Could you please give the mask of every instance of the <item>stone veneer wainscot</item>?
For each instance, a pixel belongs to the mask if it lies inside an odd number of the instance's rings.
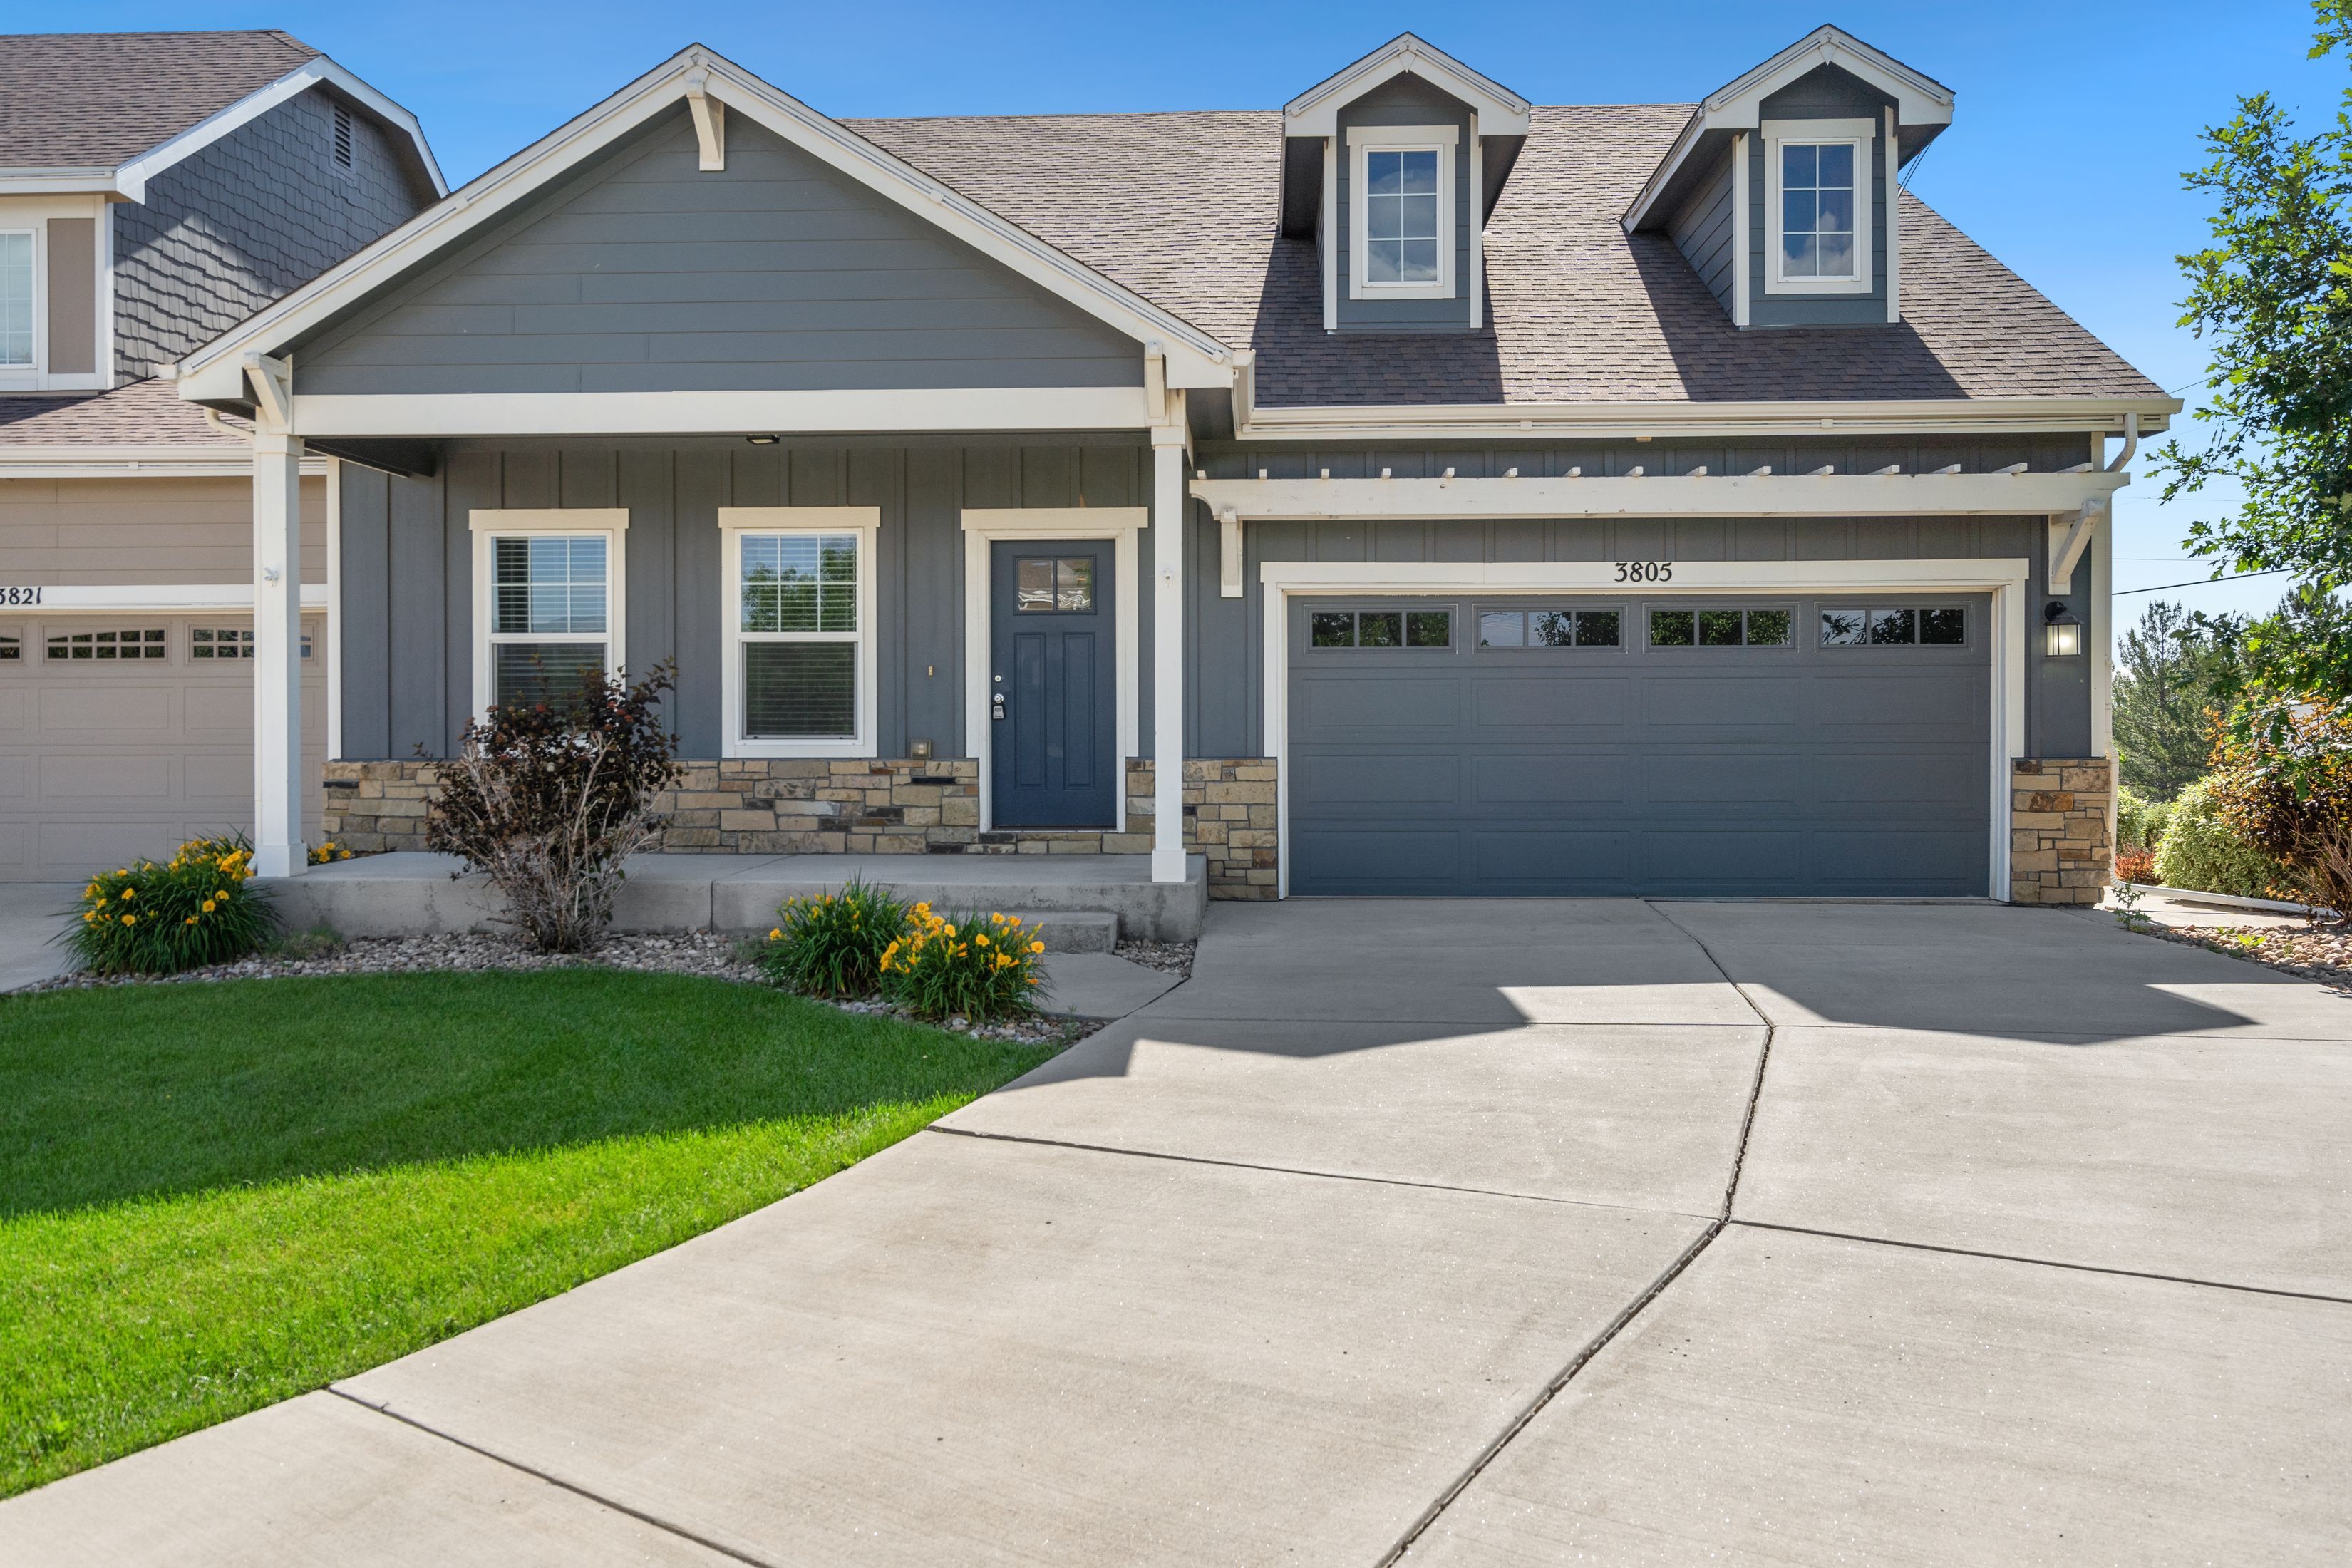
[[[2044,905],[2095,905],[2101,899],[2112,875],[2112,765],[2109,759],[2020,759],[2012,760],[2011,894],[2012,902]]]
[[[1126,766],[1128,830],[980,830],[977,760],[761,760],[687,761],[685,778],[656,803],[668,820],[656,847],[670,853],[747,854],[1149,854],[1154,823],[1154,763],[1130,758]],[[1275,897],[1278,877],[1276,765],[1271,758],[1187,760],[1183,795],[1187,850],[1204,855],[1212,898],[1260,900]],[[327,762],[324,825],[327,837],[355,853],[425,849],[425,821],[438,790],[435,762]]]

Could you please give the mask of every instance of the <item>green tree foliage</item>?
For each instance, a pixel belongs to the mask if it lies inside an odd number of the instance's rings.
[[[2230,646],[2242,623],[2190,616],[2179,605],[2160,600],[2148,605],[2137,626],[2123,632],[2113,690],[2113,726],[2125,784],[2157,801],[2168,801],[2207,771],[2214,737],[2210,710],[2224,710],[2236,687],[2236,670]]]
[[[2191,285],[2181,322],[2212,347],[2208,402],[2195,413],[2213,432],[2207,449],[2190,453],[2176,438],[2154,455],[2167,501],[2217,479],[2236,480],[2247,498],[2232,514],[2191,523],[2187,547],[2236,571],[2288,570],[2297,581],[2290,599],[2304,613],[2242,627],[2244,658],[2263,683],[2284,689],[2352,693],[2352,623],[2335,608],[2336,593],[2352,583],[2352,90],[2347,90],[2331,125],[2300,137],[2284,108],[2264,92],[2240,99],[2237,117],[2204,134],[2212,160],[2186,176],[2189,188],[2212,195],[2211,247],[2179,259]],[[2315,0],[2314,59],[2352,48],[2352,0]]]

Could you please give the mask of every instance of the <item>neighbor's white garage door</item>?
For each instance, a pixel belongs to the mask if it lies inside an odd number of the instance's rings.
[[[251,826],[253,717],[248,616],[149,616],[12,619],[0,623],[0,880],[73,881],[141,854],[163,858],[189,836]],[[304,744],[310,779],[305,807],[307,836],[316,842],[320,811],[320,770],[326,738],[323,626],[305,621],[314,656],[304,660]]]

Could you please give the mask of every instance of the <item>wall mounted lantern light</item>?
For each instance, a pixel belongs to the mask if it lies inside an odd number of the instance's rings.
[[[2045,607],[2045,654],[2051,657],[2076,657],[2082,654],[2082,624],[2062,601],[2052,600]]]

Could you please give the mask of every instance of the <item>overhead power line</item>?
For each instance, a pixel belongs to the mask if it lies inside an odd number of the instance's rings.
[[[2124,596],[2164,591],[2170,589],[2231,582],[2269,575],[2293,569],[2283,567],[2235,574],[2228,577],[2201,579],[2127,590],[2116,590],[2110,596]]]

